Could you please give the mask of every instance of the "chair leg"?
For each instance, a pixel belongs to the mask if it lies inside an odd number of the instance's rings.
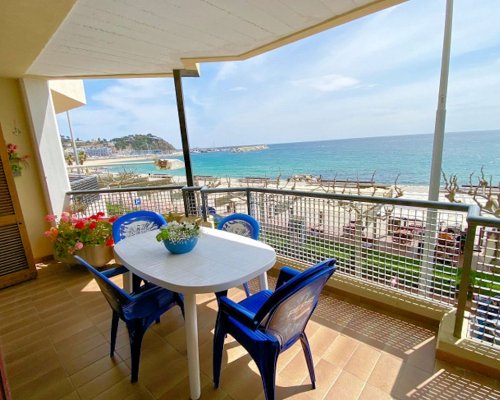
[[[279,349],[274,347],[270,348],[266,347],[260,356],[258,360],[254,359],[259,369],[260,374],[264,389],[265,397],[266,400],[275,400],[275,391],[276,369],[277,360],[279,353]]]
[[[214,336],[213,355],[213,376],[214,388],[219,388],[221,370],[224,341],[226,335],[224,330],[221,326],[220,315],[218,315],[216,325]]]
[[[310,346],[306,335],[303,331],[300,337],[301,343],[303,349],[307,364],[312,384],[312,388],[314,389],[316,388],[315,377],[314,365],[311,352],[310,350]]]
[[[116,344],[117,328],[118,330],[119,317],[118,315],[114,310],[112,315],[111,332],[111,336],[110,357],[113,357],[115,349]]]
[[[249,287],[248,282],[245,282],[243,285],[247,298],[248,297],[251,295]]]
[[[134,321],[127,324],[129,334],[131,355],[131,383],[137,382],[138,378],[140,355],[142,341],[145,331],[142,321]]]
[[[132,274],[132,290],[135,292],[137,292],[139,289],[143,280],[139,276]]]
[[[184,319],[185,319],[184,303],[182,295],[178,293],[175,293],[174,297],[175,301],[179,306],[181,308],[181,312]]]

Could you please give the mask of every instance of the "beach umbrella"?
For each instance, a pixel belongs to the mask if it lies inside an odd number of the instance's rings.
[[[163,159],[159,159],[154,162],[155,166],[159,169],[163,169],[172,170],[184,168],[185,165],[184,162],[178,159],[165,159],[161,158]]]

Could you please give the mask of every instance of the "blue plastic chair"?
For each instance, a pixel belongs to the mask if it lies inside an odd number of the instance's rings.
[[[116,244],[121,240],[134,235],[158,229],[162,226],[167,224],[165,218],[156,212],[141,210],[125,214],[117,219],[113,224],[112,229],[113,239]],[[134,275],[133,278],[133,290],[136,291],[139,287],[141,285],[142,279]]]
[[[335,259],[329,259],[310,268],[301,273],[289,267],[283,267],[280,272],[275,292],[264,290],[249,297],[237,304],[225,296],[219,297],[219,308],[214,337],[213,367],[214,375],[214,387],[219,387],[224,342],[225,336],[229,333],[247,350],[259,369],[264,388],[266,400],[275,400],[275,387],[276,365],[279,354],[292,346],[296,341],[300,339],[305,356],[313,388],[315,388],[315,377],[314,366],[308,340],[304,330],[318,302],[320,293],[322,289],[335,270]]]
[[[226,231],[257,240],[259,239],[260,227],[258,222],[254,218],[250,216],[245,214],[236,213],[225,217],[218,223],[218,229]],[[247,281],[243,284],[247,297],[250,296],[250,292],[249,287]]]
[[[167,223],[164,217],[156,212],[141,210],[128,213],[120,217],[113,223],[112,232],[115,243],[117,243],[121,240],[134,235],[158,229],[163,225],[166,225]]]
[[[138,292],[127,293],[108,278],[127,271],[124,266],[105,271],[99,272],[80,257],[75,256],[76,260],[90,271],[94,277],[107,301],[113,310],[111,329],[111,335],[110,358],[114,355],[119,318],[126,323],[129,335],[131,355],[131,383],[138,381],[138,376],[141,346],[143,337],[147,329],[153,322],[158,321],[162,314],[176,305],[180,307],[184,317],[184,306],[183,301],[180,295],[172,291],[149,284],[142,286]]]

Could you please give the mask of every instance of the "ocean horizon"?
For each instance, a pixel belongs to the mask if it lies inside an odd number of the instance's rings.
[[[191,158],[194,175],[241,178],[247,177],[284,178],[295,175],[307,175],[320,176],[324,179],[353,180],[369,180],[373,177],[377,183],[392,184],[398,177],[398,183],[408,185],[429,185],[432,152],[433,134],[416,134],[416,135],[372,137],[269,144],[267,149],[258,151],[235,153],[227,151],[204,153],[192,153]],[[500,173],[500,130],[492,131],[449,133],[445,134],[442,170],[446,175],[457,174],[460,185],[468,184],[470,174],[475,173],[474,184],[483,166],[486,177],[492,176],[494,185],[498,184]],[[158,173],[180,176],[185,174],[184,169],[172,170],[158,170],[152,165],[130,163],[124,166],[110,168],[111,172],[121,172],[126,171],[143,174]],[[181,156],[171,157],[183,160]]]

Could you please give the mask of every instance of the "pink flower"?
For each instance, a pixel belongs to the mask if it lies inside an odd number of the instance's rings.
[[[71,218],[71,216],[68,212],[64,212],[61,214],[60,221],[63,222],[70,222]]]
[[[56,220],[57,216],[56,215],[52,215],[48,214],[50,215],[46,215],[45,220],[48,222],[52,222]]]
[[[9,143],[7,146],[7,149],[8,153],[12,153],[16,152],[17,148],[17,146],[18,145]]]
[[[74,249],[77,250],[81,250],[84,246],[82,242],[76,242],[74,246]]]
[[[391,282],[391,286],[393,287],[397,286],[398,282],[398,281],[397,277],[392,277],[391,281],[389,282]]]
[[[51,231],[49,230],[44,232],[44,236],[51,238],[53,235]]]

